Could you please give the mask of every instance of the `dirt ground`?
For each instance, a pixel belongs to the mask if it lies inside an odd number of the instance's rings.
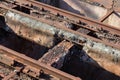
[[[120,67],[119,62],[117,63],[115,63],[109,60],[109,58],[106,58],[100,55],[98,55],[95,53],[94,52],[91,52],[87,54],[94,59],[94,60],[98,62],[98,64],[108,71],[113,72],[111,73],[115,73],[115,74],[120,76]]]

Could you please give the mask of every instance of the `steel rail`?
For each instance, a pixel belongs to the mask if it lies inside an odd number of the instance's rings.
[[[114,13],[114,10],[109,10],[111,11],[107,11],[109,12],[98,21],[103,22],[113,13]]]
[[[72,20],[77,22],[78,24],[81,20],[81,22],[87,23],[87,25],[92,26],[100,30],[100,29],[104,29],[110,32],[111,33],[115,34],[120,35],[120,29],[112,26],[110,25],[105,24],[95,20],[85,17],[79,15],[74,13],[63,10],[49,5],[39,2],[38,2],[34,0],[21,0],[23,1],[16,0],[20,3],[23,4],[27,4],[31,5],[36,6],[42,9],[44,8],[46,10],[50,11],[51,13],[56,15],[59,14],[68,18]],[[111,10],[109,13],[108,11],[108,15],[107,18],[112,12]],[[26,3],[23,3],[24,2]],[[106,19],[106,16],[105,17]],[[104,20],[104,17],[103,18]]]
[[[31,10],[32,10],[34,9],[27,6],[23,5],[24,3],[23,2],[25,1],[25,4],[29,4],[30,5],[39,7],[41,9],[45,8],[43,9],[50,11],[50,13],[54,14],[55,15],[59,14],[65,16],[66,16],[70,19],[76,21],[75,23],[73,22],[70,23],[75,24],[77,23],[79,25],[80,20],[81,21],[84,23],[87,23],[87,26],[84,26],[86,28],[90,28],[88,26],[91,26],[96,28],[98,29],[93,31],[97,31],[99,28],[99,30],[102,29],[106,29],[107,31],[106,25],[108,27],[108,31],[115,34],[117,31],[117,35],[119,35],[120,29],[118,29],[115,27],[108,25],[103,24],[105,23],[99,23],[102,22],[111,15],[114,11],[115,10],[110,10],[105,16],[98,21],[98,22],[92,19],[87,18],[73,13],[60,9],[49,5],[46,5],[46,4],[39,2],[34,1],[36,2],[33,1],[35,0],[22,0],[22,4],[21,1],[17,1],[20,3],[16,3],[14,4],[22,6]],[[104,25],[105,25],[105,27],[101,27]],[[7,0],[6,0],[6,1],[10,2]],[[87,20],[85,21],[82,20]],[[90,23],[91,22],[93,23]],[[97,24],[98,23],[100,24]],[[103,25],[100,25],[101,24]]]
[[[22,54],[7,48],[1,45],[0,46],[0,50],[6,53],[2,53],[8,56],[13,58],[14,60],[26,65],[31,66],[39,70],[40,72],[42,70],[46,73],[54,76],[60,78],[60,80],[81,80],[81,79],[66,73],[54,68],[50,66],[45,66],[47,65],[43,64],[38,61],[26,56]]]
[[[82,36],[85,38],[87,38],[93,41],[105,44],[106,45],[107,45],[120,50],[120,46],[113,43],[110,44],[110,42],[101,40],[88,35],[80,33],[81,32],[76,31],[66,28],[64,27],[66,26],[60,26],[58,22],[54,22],[50,23],[52,22],[47,20],[42,20],[38,18],[32,16],[21,12],[7,7],[1,4],[0,6],[3,7],[3,8],[13,12],[15,12],[19,14],[23,15],[32,19],[34,19],[47,24],[50,25],[52,25],[60,29],[67,31],[71,33],[73,33],[77,35]],[[82,44],[81,43],[74,41],[72,41],[78,44]],[[70,39],[66,39],[66,40],[71,41]]]
[[[102,29],[100,28],[107,30],[112,33],[115,34],[120,35],[120,29],[114,27],[100,22],[92,19],[90,19],[86,17],[81,16],[77,14],[63,10],[49,5],[39,2],[32,0],[24,0],[26,3],[26,1],[30,4],[31,4],[40,8],[44,8],[44,9],[49,11],[54,14],[58,14],[68,17],[68,18],[77,22],[81,21],[87,23],[89,25],[94,26],[92,27],[97,27],[98,29]]]

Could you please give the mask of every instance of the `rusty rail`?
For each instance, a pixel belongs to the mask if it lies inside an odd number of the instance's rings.
[[[9,55],[10,60],[11,59],[10,63],[3,62],[10,65],[11,65],[13,61],[16,61],[21,63],[25,65],[26,65],[26,66],[23,71],[23,72],[27,72],[28,66],[36,68],[39,75],[39,72],[44,71],[44,72],[55,76],[61,79],[62,80],[75,80],[79,79],[71,75],[58,70],[50,66],[45,66],[47,65],[43,64],[40,62],[25,56],[26,55],[23,55],[17,52],[11,50],[5,47],[1,46],[0,45],[0,50],[4,51],[5,53],[3,54],[7,55],[7,59]],[[80,23],[78,22],[81,21],[87,23],[87,25],[93,25],[105,29],[109,31],[110,29],[111,31],[109,32],[113,33],[118,34],[120,33],[118,29],[110,27],[107,25],[105,25],[99,22],[96,22],[96,21],[81,17],[81,16],[75,14],[62,10],[56,8],[40,3],[30,0],[25,0],[23,1],[28,1],[30,5],[31,4],[32,4],[36,6],[36,5],[41,7],[45,9],[45,10],[49,10],[51,12],[55,14],[58,14],[69,17],[72,21],[74,17],[74,21],[76,21],[76,23]],[[68,32],[76,34],[80,36],[82,36],[86,38],[88,38],[94,41],[106,44],[107,45],[120,49],[119,45],[109,44],[109,42],[106,42],[92,37],[78,32],[78,31],[73,30],[65,28],[62,27],[56,24],[53,25],[53,23],[51,23],[48,21],[47,20],[43,21],[39,19],[23,13],[9,8],[6,9],[10,9],[8,10],[18,13],[25,16],[29,17],[33,19],[35,19],[48,24],[51,25],[51,24],[56,27],[64,30]],[[7,79],[16,74],[14,73],[10,75],[9,75],[5,78],[3,79],[6,79],[7,77]],[[84,27],[86,27],[85,25]]]
[[[69,50],[74,44],[66,41],[62,41],[61,43],[56,46],[46,53],[43,57],[38,60],[39,61],[42,63],[49,65],[53,64],[53,63],[57,61],[54,61],[60,58],[65,55],[67,55],[66,51],[67,53]],[[57,54],[57,55],[56,56],[56,54]],[[51,58],[51,56],[52,56],[52,57]]]
[[[78,80],[80,79],[71,75],[61,71],[50,66],[46,66],[46,65],[41,63],[38,61],[28,57],[24,55],[14,51],[5,47],[0,45],[0,49],[3,53],[4,54],[6,55],[6,58],[9,57],[13,58],[14,61],[17,61],[27,66],[30,66],[35,68],[39,71],[37,72],[41,72],[41,70],[48,74],[52,75],[59,78],[59,79],[64,80]],[[9,76],[7,76],[8,79],[11,75],[12,76],[15,74],[13,73],[13,75],[12,74]]]
[[[102,22],[105,21],[113,12],[114,14],[114,10],[109,10],[111,11],[107,11],[109,12],[98,21]]]
[[[38,18],[30,16],[27,14],[22,13],[19,11],[17,11],[13,9],[8,8],[4,6],[4,8],[5,8],[11,11],[16,12],[23,15],[28,16],[31,18],[33,18],[40,21],[44,23],[46,23],[50,25],[52,25],[58,28],[63,29],[69,32],[82,36],[86,38],[88,38],[96,42],[99,42],[104,44],[115,48],[120,49],[119,45],[113,43],[109,44],[109,41],[99,40],[101,39],[94,38],[91,36],[84,34],[80,33],[76,31],[71,30],[66,28],[61,27],[58,22],[53,22],[55,21],[52,22],[48,20],[42,20]],[[94,21],[84,18],[81,18],[85,20],[84,22],[90,21],[92,23],[89,25],[94,24],[98,25],[99,26],[95,27],[95,30],[90,28],[87,27],[89,26],[82,26],[82,27],[95,31],[101,29],[105,30],[103,29],[106,28],[107,28],[107,31],[112,31],[112,33],[114,33],[118,35],[119,35],[120,31],[118,29],[109,27],[110,26],[107,27],[103,26],[105,28],[98,27],[100,26],[102,25],[97,24],[98,23],[102,24],[103,25],[105,24],[103,24],[99,22],[95,23]],[[68,16],[69,15],[76,17],[74,19],[78,18],[79,16],[80,15],[75,16],[77,15],[63,10],[61,10],[61,14],[62,13],[66,12],[66,16],[68,12]],[[42,5],[48,6],[50,5],[46,5],[44,4]],[[41,4],[43,3],[40,3],[36,2],[36,3]],[[33,4],[36,6],[35,3]],[[3,7],[2,4],[1,6]],[[52,8],[54,8],[53,6]],[[55,9],[57,9],[56,7]],[[59,8],[58,10],[60,10]],[[79,19],[81,19],[80,17]],[[67,40],[69,40],[68,38]],[[78,41],[77,43],[79,43]]]
[[[43,3],[37,2],[33,0],[23,0],[26,1],[30,4],[43,8],[46,10],[47,10],[56,15],[57,14],[59,14],[67,17],[74,21],[78,22],[81,21],[87,23],[88,25],[92,25],[94,28],[94,26],[100,29],[100,28],[110,31],[111,33],[115,33],[120,34],[120,30],[116,28],[112,27],[114,26],[107,25],[97,21],[90,19],[86,17],[81,16],[67,11],[63,10],[50,6]]]
[[[83,22],[87,24],[88,25],[95,27],[99,29],[102,29],[100,28],[107,30],[112,33],[115,34],[120,34],[120,29],[114,27],[100,22],[96,21],[92,19],[90,19],[86,17],[81,16],[67,11],[54,7],[40,2],[38,2],[34,0],[23,0],[21,1],[17,0],[20,4],[18,4],[24,6],[22,4],[27,4],[35,6],[41,8],[39,9],[44,9],[50,11],[50,13],[55,14],[55,15],[59,14],[68,18],[76,22],[76,23]],[[110,14],[114,11],[111,11],[107,13],[109,14],[107,15],[105,16],[110,16],[108,15]]]

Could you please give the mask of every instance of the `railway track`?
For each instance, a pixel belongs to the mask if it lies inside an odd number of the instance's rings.
[[[61,26],[64,26],[70,28],[74,28],[71,30],[75,30],[75,31],[79,29],[80,28],[82,28],[89,31],[88,32],[84,32],[84,34],[88,35],[86,36],[90,36],[96,38],[96,42],[97,41],[101,40],[102,41],[106,44],[107,43],[108,45],[109,41],[112,45],[111,46],[119,49],[120,39],[120,30],[112,27],[113,26],[109,26],[96,21],[85,18],[82,17],[72,13],[61,10],[42,3],[36,2],[32,0],[24,0],[23,2],[25,1],[26,3],[25,4],[20,2],[12,2],[6,1],[6,6],[11,7],[11,9],[14,9],[20,11],[19,7],[22,7],[21,9],[22,11],[22,8],[26,11],[23,11],[23,12],[35,17],[37,17],[39,20],[41,17],[46,19],[45,23],[46,22],[48,22],[52,25],[61,27],[56,23],[62,24]]]
[[[68,32],[79,35],[94,41],[97,42],[102,43],[106,45],[120,50],[120,30],[112,27],[113,26],[106,25],[102,23],[91,20],[69,12],[47,5],[37,2],[33,0],[23,0],[19,1],[19,0],[14,1],[10,0],[6,0],[0,3],[0,13],[6,17],[7,12],[14,12],[18,14],[26,16],[44,23],[46,23],[60,29],[62,29]],[[2,46],[0,46],[1,57],[0,62],[1,62],[12,67],[14,69],[10,75],[4,76],[2,74],[2,79],[7,80],[5,79],[9,80],[11,78],[15,79],[14,78],[14,76],[18,73],[22,73],[22,75],[28,75],[36,80],[36,79],[39,80],[41,75],[45,73],[53,76],[56,77],[61,80],[78,80],[80,79],[76,77],[58,70],[59,68],[61,65],[57,64],[56,62],[60,63],[59,62],[58,60],[65,55],[66,55],[69,50],[74,45],[73,43],[65,42],[63,40],[63,42],[50,50],[41,58],[38,60],[33,59],[24,55],[14,51]],[[78,44],[84,45],[85,42],[81,42],[83,41],[69,39],[62,36],[57,36],[63,38],[68,41],[77,43]],[[62,63],[59,64],[63,64],[63,61]],[[58,69],[54,69],[57,68],[58,68]],[[52,64],[52,68],[51,66]]]
[[[0,74],[1,80],[17,80],[15,79],[19,80],[18,79],[26,80],[27,79],[32,80],[36,80],[36,79],[30,76],[25,74],[20,71],[22,68],[19,68],[15,67],[17,68],[10,66],[8,66],[8,65],[4,63],[0,63],[0,67],[1,65],[0,70]]]
[[[72,74],[77,76],[77,75],[85,73],[84,78],[92,79],[97,79],[101,78],[102,79],[100,80],[105,80],[111,78],[116,80],[117,79],[119,80],[120,78],[120,77],[116,76],[113,74],[103,69],[92,60],[91,59],[91,58],[83,54],[81,54],[81,57],[80,59],[81,61],[85,61],[86,64],[85,64],[81,62],[75,62],[73,63],[72,61],[72,64],[77,63],[78,65],[71,65],[72,66],[73,66],[73,70],[70,66],[69,61],[69,59],[74,61],[76,58],[80,57],[80,55],[77,53],[81,53],[80,47],[82,50],[82,46],[75,46],[77,45],[67,41],[62,41],[61,43],[57,45],[52,49],[47,52],[43,57],[38,60],[33,59],[22,54],[7,48],[1,45],[0,46],[0,76],[1,80],[14,80],[18,79],[27,80],[25,79],[34,80],[48,80],[46,79],[53,80],[60,80],[58,79],[65,80],[80,80],[82,79],[78,78],[66,73],[59,70],[57,70],[64,66],[63,71],[66,70],[64,71],[68,72],[69,74],[72,69],[74,73],[71,73]],[[67,55],[65,61],[64,63],[63,61],[63,57],[64,59],[65,55]],[[76,73],[77,71],[75,70],[79,70],[82,72],[77,74]],[[78,66],[79,66],[83,69],[76,68],[74,68]],[[88,68],[88,65],[91,66],[91,69]],[[105,75],[98,75],[102,73]],[[103,79],[102,77],[106,78],[107,79]],[[65,70],[66,67],[69,69],[67,69]],[[97,72],[96,74],[96,70],[97,68]],[[69,67],[67,67],[68,64],[69,66]],[[72,55],[74,56],[69,56]],[[67,64],[67,65],[63,65],[66,64]],[[87,74],[90,73],[92,74]],[[86,56],[86,60],[85,58]],[[89,61],[89,65],[88,63]],[[75,55],[76,54],[78,55]],[[84,65],[81,65],[82,64]],[[55,69],[56,68],[58,69]],[[82,77],[83,79],[83,76]],[[112,76],[114,77],[111,77]]]
[[[120,49],[119,47],[120,41],[120,30],[108,25],[102,24],[104,23],[97,22],[93,20],[88,19],[83,17],[69,12],[59,9],[56,8],[42,3],[37,2],[33,0],[22,0],[24,1],[12,2],[14,1],[9,2],[11,1],[6,1],[5,3],[3,2],[4,5],[6,5],[6,7],[10,7],[12,9],[17,10],[21,12],[25,13],[37,18],[43,22],[45,22],[51,25],[61,27],[59,26],[63,26],[72,29],[70,30],[78,31],[75,33],[81,33],[81,35],[85,35],[86,38],[86,34],[88,38],[89,38],[96,41],[97,42],[101,42],[112,47],[114,47],[118,49]],[[21,2],[26,2],[24,3]],[[22,11],[23,10],[25,11]],[[82,31],[83,30],[85,31]],[[110,43],[112,44],[109,44]]]
[[[53,75],[54,76],[59,78],[57,79],[68,80],[76,80],[77,78],[73,76],[58,70],[49,66],[45,66],[47,65],[41,63],[38,61],[31,58],[24,56],[26,55],[22,55],[19,53],[14,51],[2,46],[0,46],[0,53],[2,54],[1,57],[0,62],[4,63],[4,64],[9,66],[14,69],[11,71],[11,74],[9,70],[7,73],[7,71],[4,73],[8,75],[3,75],[3,73],[1,73],[3,80],[8,80],[13,77],[19,72],[22,74],[25,73],[25,74],[30,76],[36,80],[39,80],[40,74],[46,73],[47,74]],[[9,58],[9,65],[8,63],[7,61],[6,63],[6,59],[8,60]],[[77,79],[79,80],[79,78]]]

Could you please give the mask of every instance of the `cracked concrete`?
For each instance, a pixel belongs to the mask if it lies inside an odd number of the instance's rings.
[[[66,30],[60,29],[56,27],[52,26],[54,25],[49,25],[45,23],[32,19],[22,15],[18,14],[14,12],[8,11],[5,16],[7,20],[14,21],[12,22],[17,23],[25,25],[25,26],[30,28],[39,30],[40,31],[45,32],[54,36],[57,35],[59,37],[75,42],[79,43],[79,41],[84,42],[82,43],[86,46],[84,47],[88,47],[86,49],[94,50],[94,51],[107,54],[112,54],[113,57],[116,56],[115,58],[119,58],[120,56],[120,50],[112,48],[112,47],[104,45],[106,44],[99,43],[92,41],[89,39],[74,33],[72,33]]]

